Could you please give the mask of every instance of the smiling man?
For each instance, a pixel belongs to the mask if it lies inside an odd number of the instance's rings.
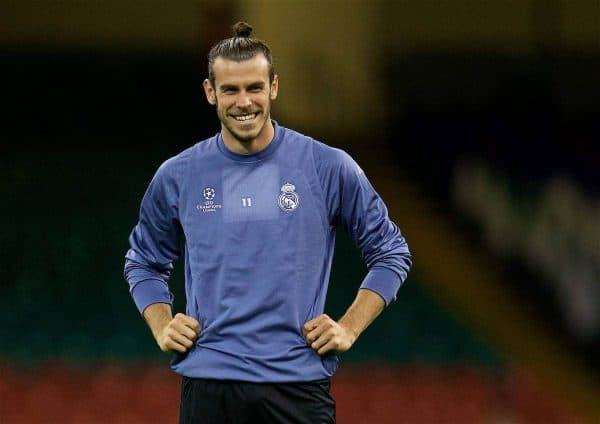
[[[236,153],[245,154],[255,153],[265,148],[274,137],[274,128],[270,118],[270,101],[277,99],[278,81],[277,75],[271,75],[269,71],[271,66],[268,60],[264,55],[260,54],[243,61],[236,61],[217,56],[210,67],[212,71],[208,79],[204,81],[204,88],[209,103],[216,106],[218,116],[222,124],[222,135],[225,146]],[[218,83],[215,78],[215,74],[219,76]]]
[[[243,22],[234,26],[235,36],[218,42],[209,53],[209,76],[204,82],[205,97],[216,109],[222,128],[218,134],[195,145],[162,164],[142,199],[139,221],[129,239],[131,247],[126,254],[125,273],[133,299],[149,326],[161,350],[174,352],[172,370],[182,375],[180,423],[335,423],[335,403],[330,394],[330,378],[336,371],[339,353],[349,350],[363,331],[395,297],[411,266],[410,252],[397,226],[388,218],[387,209],[358,165],[345,153],[277,124],[270,116],[271,102],[278,97],[278,78],[274,71],[271,51],[265,43],[250,36],[252,28]],[[341,224],[359,246],[369,270],[352,304],[338,321],[323,313],[335,240],[336,225]],[[168,281],[174,262],[182,253],[181,245],[185,255],[186,312],[172,315]]]

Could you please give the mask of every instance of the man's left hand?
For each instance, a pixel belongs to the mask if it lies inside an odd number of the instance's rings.
[[[335,321],[325,314],[323,314],[305,323],[303,327],[303,334],[308,343],[319,355],[323,355],[331,351],[344,352],[350,349],[357,337],[352,330]]]

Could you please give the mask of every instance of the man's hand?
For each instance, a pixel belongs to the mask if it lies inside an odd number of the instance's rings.
[[[156,303],[150,305],[144,310],[143,315],[150,328],[155,339],[158,345],[163,352],[170,351],[176,351],[182,353],[187,352],[193,345],[201,330],[201,325],[197,320],[189,316],[179,313],[172,317],[171,305],[163,303]]]
[[[158,345],[163,352],[172,351],[176,351],[181,353],[185,353],[193,346],[196,339],[200,333],[201,329],[200,322],[191,317],[178,312],[171,320],[155,337]]]
[[[319,355],[323,355],[331,351],[344,352],[350,349],[357,337],[352,330],[337,322],[332,319],[326,314],[323,314],[305,323],[303,327],[303,334],[308,343]]]

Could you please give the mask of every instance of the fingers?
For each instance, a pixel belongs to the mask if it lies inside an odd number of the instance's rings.
[[[193,347],[196,339],[201,331],[201,327],[198,321],[191,317],[178,313],[175,316],[164,329],[159,341],[159,345],[162,351],[174,350],[183,354]]]
[[[186,337],[191,340],[192,340],[196,339],[199,334],[199,331],[197,331],[184,324],[184,323],[175,319],[170,323],[171,328],[175,330],[178,333]]]
[[[193,337],[189,337],[183,334],[178,332],[175,329],[169,336],[170,339],[178,344],[182,345],[187,349],[191,348],[194,344],[196,338],[195,334]],[[192,331],[190,330],[188,329],[188,331]]]
[[[321,355],[333,350],[337,350],[341,348],[343,344],[343,340],[341,336],[335,328],[330,328],[322,333],[315,341],[311,343],[311,348]]]
[[[332,319],[326,314],[323,314],[305,323],[302,329],[304,337],[311,343],[320,335],[321,331],[319,329],[322,324],[326,323]]]
[[[319,355],[323,355],[331,351],[337,350],[338,348],[338,343],[337,343],[332,339],[327,343],[316,351]]]
[[[332,319],[326,314],[322,314],[308,321],[304,324],[304,328],[308,330],[310,330],[314,328],[321,322],[326,321]]]
[[[199,334],[201,330],[201,326],[199,322],[195,319],[192,317],[185,315],[181,313],[179,313],[175,315],[174,319],[178,320],[180,322],[191,329],[197,334]]]
[[[344,352],[350,348],[353,342],[351,336],[345,328],[325,314],[323,314],[307,322],[303,327],[303,333],[306,340],[313,350],[322,355],[332,351]]]
[[[322,347],[328,343],[334,336],[333,330],[332,332],[331,329],[324,332],[319,336],[311,343],[310,344],[312,348],[316,351],[317,351]]]
[[[330,341],[330,340],[334,335],[334,331],[335,322],[330,317],[325,314],[323,314],[307,322],[303,327],[303,332],[306,340],[313,349],[317,351]]]
[[[305,337],[308,343],[311,344],[320,338],[323,337],[324,333],[330,330],[334,327],[335,323],[333,320],[329,319],[327,320],[323,320],[318,323],[318,325],[308,332]]]
[[[164,352],[172,351],[176,351],[180,353],[184,353],[187,352],[188,348],[172,339],[166,339],[163,344],[162,342],[160,345],[161,350]]]
[[[193,346],[193,341],[177,331],[172,325],[168,325],[163,332],[161,336],[159,341],[159,345],[162,351],[167,351],[172,350],[183,353],[185,352]]]

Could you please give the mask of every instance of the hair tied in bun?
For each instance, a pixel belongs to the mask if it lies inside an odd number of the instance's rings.
[[[237,22],[233,27],[235,34],[236,38],[237,37],[249,38],[251,34],[253,29],[250,25],[245,22]]]

